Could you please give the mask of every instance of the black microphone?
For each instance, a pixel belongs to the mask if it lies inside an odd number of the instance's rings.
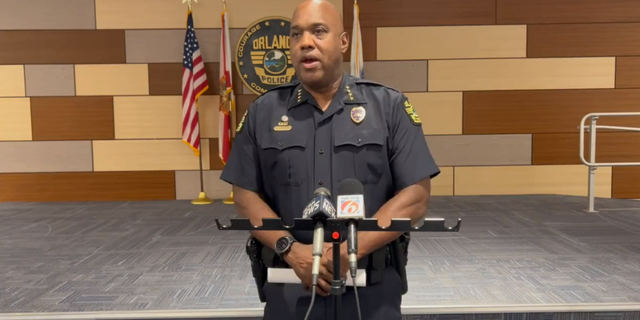
[[[331,195],[329,190],[323,187],[320,187],[314,191],[314,197],[305,208],[303,212],[303,218],[308,218],[313,219],[316,223],[314,230],[313,243],[313,250],[312,279],[312,285],[317,285],[319,273],[320,263],[323,251],[324,239],[324,226],[327,219],[336,218],[336,210],[331,200]]]
[[[364,196],[363,197],[364,188],[361,182],[356,179],[350,178],[342,181],[339,186],[338,190],[337,205],[337,218],[342,219],[349,219],[348,232],[348,244],[349,264],[351,275],[355,279],[357,271],[357,254],[358,250],[357,239],[357,224],[356,219],[365,219]]]

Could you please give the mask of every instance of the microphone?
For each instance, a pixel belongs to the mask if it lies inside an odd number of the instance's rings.
[[[361,182],[356,179],[349,178],[342,181],[338,189],[337,206],[338,213],[337,214],[338,218],[345,219],[349,219],[348,232],[348,244],[349,265],[352,278],[355,279],[357,271],[357,254],[358,250],[357,239],[357,224],[356,219],[365,219],[364,197],[363,199],[364,188]]]
[[[324,226],[327,219],[334,218],[336,217],[336,210],[331,200],[331,195],[329,190],[323,187],[320,187],[314,191],[314,197],[305,208],[303,212],[303,218],[308,218],[312,219],[316,222],[314,230],[313,241],[313,248],[312,279],[312,285],[317,285],[319,275],[320,263],[323,251],[324,239]]]

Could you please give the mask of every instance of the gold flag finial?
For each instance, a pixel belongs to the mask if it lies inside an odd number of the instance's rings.
[[[227,6],[226,0],[223,0],[223,5],[225,11]]]
[[[192,8],[192,1],[197,3],[197,0],[182,0],[183,5],[185,3],[189,4],[188,5],[188,8],[191,12]]]

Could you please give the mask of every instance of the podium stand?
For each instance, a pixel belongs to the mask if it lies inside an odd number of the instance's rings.
[[[367,218],[363,219],[352,220],[356,223],[358,232],[364,231],[413,232],[458,232],[461,224],[461,219],[459,219],[454,227],[445,227],[445,218],[426,218],[421,226],[412,227],[410,219],[392,219],[390,225],[384,227],[378,225],[378,221],[374,218]],[[232,218],[229,225],[222,225],[216,217],[215,221],[219,230],[246,230],[277,231],[284,230],[313,231],[316,223],[315,219],[301,218],[296,218],[293,225],[285,225],[280,218],[272,218],[262,219],[263,222],[261,226],[255,226],[247,219]],[[327,219],[325,225],[325,234],[330,234],[332,239],[333,247],[333,270],[341,270],[340,259],[340,245],[344,241],[343,232],[346,231],[350,220],[346,219]],[[345,291],[345,279],[341,278],[340,272],[333,272],[334,277],[332,282],[331,295],[333,296],[334,308],[334,320],[341,320],[341,296]]]

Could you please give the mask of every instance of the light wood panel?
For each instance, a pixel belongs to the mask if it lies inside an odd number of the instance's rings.
[[[420,117],[422,121],[422,127],[424,135],[458,134],[462,134],[462,98],[463,96],[461,92],[427,92],[423,93],[407,93],[405,94],[414,107],[416,112]]]
[[[32,140],[31,113],[30,102],[30,98],[0,98],[0,141],[27,140]]]
[[[24,66],[20,65],[0,65],[0,97],[16,97],[25,96],[26,91],[25,87],[25,83]],[[0,50],[1,52],[6,50]]]
[[[90,141],[30,141],[26,142],[0,142],[0,173],[53,172],[64,172],[83,171],[88,172],[93,170],[91,145]]]
[[[112,97],[33,97],[31,101],[31,106],[33,133],[33,140],[81,140],[104,139],[114,139],[114,128],[113,101]]]
[[[123,140],[101,141],[93,141],[94,163],[94,171],[142,171],[165,170],[199,170],[199,159],[187,144],[178,139],[171,140]],[[201,139],[201,145],[203,166],[203,170],[209,170],[209,139]]]
[[[427,136],[426,139],[432,154],[438,165],[443,166],[517,165],[527,165],[531,164],[531,135],[455,135],[451,136]]]
[[[551,58],[547,59],[508,59],[464,60],[445,60],[429,61],[429,68],[428,91],[496,90],[539,89],[558,89],[613,88],[615,79],[615,58]]]
[[[138,97],[129,96],[125,97],[114,97],[115,139],[180,139],[182,135],[182,96],[144,96]],[[200,114],[201,138],[210,138],[218,136],[218,96],[201,96],[198,103]]]
[[[11,48],[11,50],[0,50],[0,64],[52,64],[109,63],[126,63],[124,30],[44,30],[42,31],[0,31],[0,48]]]
[[[74,65],[25,65],[26,91],[26,95],[31,97],[38,96],[75,96]]]
[[[640,2],[632,0],[496,0],[497,18],[497,23],[502,24],[514,24],[527,23],[531,24],[552,23],[585,23],[618,22],[640,21]]]
[[[59,30],[66,29],[95,29],[95,17],[94,0],[20,0],[18,1],[0,1],[0,30],[24,30],[28,29],[37,30],[55,29]]]
[[[495,0],[422,0],[418,1],[412,0],[397,0],[393,3],[383,0],[368,0],[364,2],[359,2],[360,8],[360,22],[363,27],[421,26],[446,25],[477,25],[494,24],[496,15]],[[348,30],[353,24],[353,0],[343,0],[344,23]]]
[[[535,25],[528,26],[528,38],[527,57],[590,57],[617,56],[640,55],[640,23],[614,23],[612,24],[569,24]]]
[[[579,133],[562,133],[558,134],[533,134],[533,164],[541,165],[556,164],[582,164],[580,158],[579,141]],[[640,162],[640,133],[632,132],[603,132],[596,135],[596,162]],[[585,133],[584,159],[589,162],[590,150],[590,142],[589,133]]]
[[[180,1],[166,0],[96,0],[96,20],[98,29],[177,29],[184,28],[187,11],[187,6]],[[259,0],[245,0],[241,1],[227,1],[227,10],[234,19],[229,19],[229,28],[244,28],[253,22],[264,17],[275,16],[291,17],[295,8],[300,2],[296,0],[279,0],[277,4],[269,1]],[[220,28],[222,23],[220,18],[223,8],[222,1],[201,1],[193,4],[194,23],[196,28]],[[328,0],[335,5],[339,12],[342,12],[342,0]]]
[[[82,173],[54,173],[0,174],[0,201],[134,201],[157,200],[175,200],[175,176],[173,172],[84,172]]]
[[[616,62],[616,88],[640,88],[640,57],[617,57]]]
[[[582,196],[586,196],[588,191],[588,168],[582,165],[535,166],[497,166],[475,167],[455,167],[455,195],[504,195],[527,194],[552,194]],[[611,198],[611,191],[612,171],[610,167],[601,167],[596,171],[595,184],[595,197]]]
[[[454,195],[454,167],[440,167],[441,173],[436,177],[431,180],[431,196],[450,196]]]
[[[109,65],[75,65],[75,71],[76,93],[78,96],[85,95],[149,95],[149,89],[148,68],[146,64],[113,64]]]
[[[640,198],[640,167],[613,167],[613,189],[612,193],[614,198],[635,199]]]
[[[196,198],[200,191],[200,175],[199,171],[175,171],[176,191],[176,200],[192,200]],[[231,185],[220,179],[221,170],[208,170],[203,171],[204,189],[210,199],[223,199],[228,198],[231,192]]]
[[[527,26],[520,25],[512,26],[451,26],[429,27],[411,27],[377,28],[377,60],[383,60],[449,59],[464,58],[492,58],[527,57]]]
[[[640,90],[636,89],[614,90],[547,90],[523,91],[469,92],[464,93],[464,106],[463,133],[468,134],[507,134],[530,133],[576,133],[582,117],[593,112],[637,112],[640,99]],[[640,127],[640,117],[605,117],[598,120],[598,124],[636,127]]]

